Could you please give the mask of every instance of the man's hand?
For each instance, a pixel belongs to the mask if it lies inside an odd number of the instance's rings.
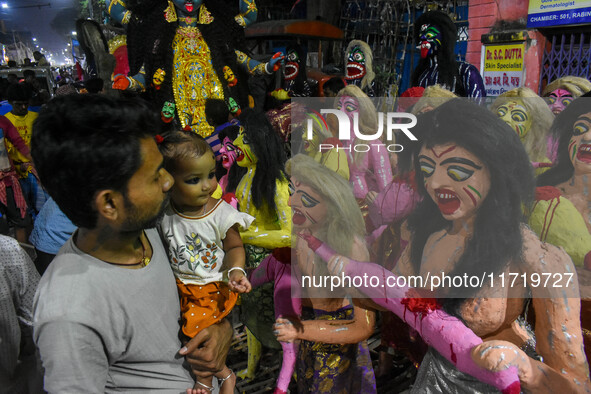
[[[206,328],[201,331],[182,348],[180,349],[179,354],[185,356],[188,363],[189,363],[194,374],[199,377],[209,377],[220,371],[224,368],[227,354],[229,350],[233,332],[231,325],[226,318],[219,323]]]

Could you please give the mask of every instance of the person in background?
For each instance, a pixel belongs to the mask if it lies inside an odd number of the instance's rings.
[[[6,142],[8,154],[16,169],[21,187],[30,212],[35,217],[48,197],[39,182],[32,162],[28,156],[22,154],[11,142]],[[31,91],[28,85],[23,83],[10,86],[7,92],[7,97],[9,102],[13,107],[11,111],[4,116],[16,129],[27,146],[30,147],[33,124],[39,114],[28,110],[29,100],[31,96]]]
[[[33,54],[33,56],[35,60],[37,66],[43,67],[50,66],[50,64],[47,60],[44,54],[43,54],[39,51],[34,51]]]
[[[42,374],[39,367],[39,362],[32,337],[33,327],[33,299],[39,280],[39,276],[29,256],[14,239],[0,234],[0,339],[0,390],[4,393],[42,393]]]
[[[104,93],[104,81],[100,78],[93,78],[86,81],[85,81],[84,85],[88,93],[95,94]]]
[[[50,197],[42,207],[34,222],[33,230],[29,238],[29,242],[34,246],[37,257],[34,261],[36,267],[40,275],[43,275],[45,271],[60,249],[67,241],[76,229],[76,227],[59,208],[56,202]]]
[[[323,93],[325,97],[336,97],[338,92],[346,86],[345,83],[342,78],[338,77],[333,77],[324,83],[323,88]]]
[[[31,226],[31,219],[27,211],[27,204],[14,166],[8,155],[7,146],[9,144],[24,157],[30,162],[32,161],[29,148],[16,129],[8,119],[4,116],[0,116],[0,190],[4,191],[0,195],[0,212],[2,216],[0,221],[4,227],[2,233],[8,234],[8,225],[14,226],[15,232],[15,238],[20,242],[27,242],[27,234]]]

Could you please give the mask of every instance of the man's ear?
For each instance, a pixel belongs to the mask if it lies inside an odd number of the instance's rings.
[[[123,206],[124,202],[123,195],[119,192],[115,191],[111,189],[103,190],[99,191],[95,198],[95,203],[98,214],[104,218],[109,221],[117,221],[121,214],[121,210]]]

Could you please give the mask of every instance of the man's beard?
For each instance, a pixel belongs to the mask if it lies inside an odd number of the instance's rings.
[[[163,218],[165,210],[169,203],[170,196],[167,192],[166,197],[162,203],[158,213],[150,218],[143,217],[142,213],[126,196],[124,199],[125,208],[128,213],[128,217],[122,226],[122,232],[135,232],[155,227],[159,225]]]

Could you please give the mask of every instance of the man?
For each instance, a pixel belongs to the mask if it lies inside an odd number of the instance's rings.
[[[183,365],[182,355],[186,355],[193,371],[203,376],[222,370],[224,355],[220,350],[230,342],[232,330],[228,322],[215,325],[201,332],[180,350],[179,329],[180,307],[174,277],[161,241],[153,227],[161,216],[174,180],[163,168],[163,159],[153,138],[159,121],[144,103],[113,99],[100,95],[68,95],[55,98],[42,111],[35,125],[32,142],[32,153],[41,179],[60,208],[79,229],[72,236],[62,248],[41,279],[34,303],[34,336],[45,370],[45,390],[51,393],[96,393],[124,391],[178,393],[194,386],[194,381]]]
[[[1,393],[42,393],[42,375],[39,371],[35,348],[32,337],[33,325],[33,315],[32,311],[34,294],[39,280],[39,276],[30,258],[15,239],[0,234],[0,339],[0,389]]]
[[[34,170],[33,164],[28,156],[22,153],[11,143],[7,141],[6,146],[9,156],[15,167],[25,199],[33,217],[38,213],[46,199],[46,194],[39,183]],[[27,146],[30,147],[33,123],[39,114],[28,110],[31,93],[30,87],[26,84],[21,83],[10,85],[7,91],[7,98],[13,109],[4,116],[16,129],[18,133]]]

